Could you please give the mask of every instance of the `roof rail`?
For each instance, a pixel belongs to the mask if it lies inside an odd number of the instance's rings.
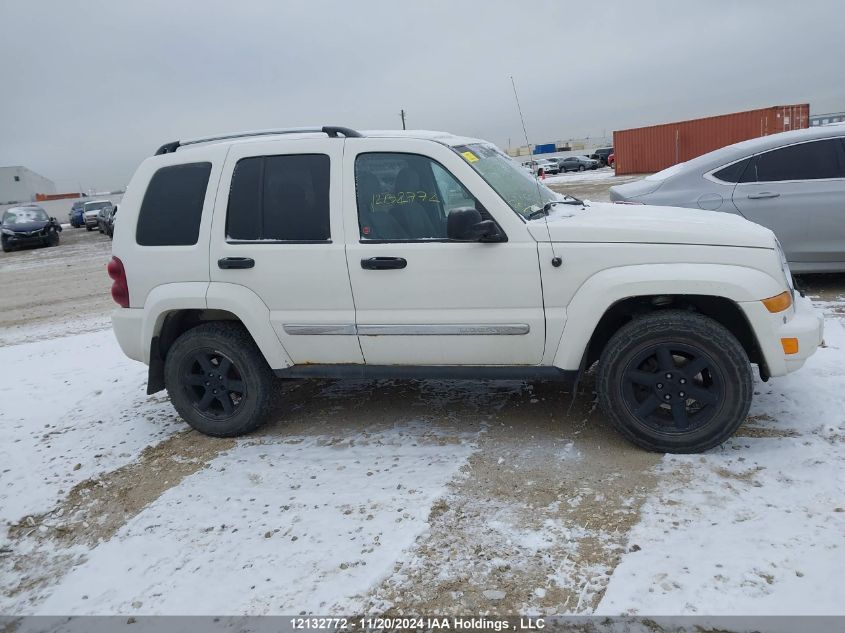
[[[340,135],[349,138],[362,136],[360,133],[350,128],[337,126],[324,126],[320,128],[287,128],[244,132],[208,137],[166,143],[156,150],[155,155],[167,154],[176,152],[179,147],[209,142],[233,139],[272,135],[303,133],[324,133],[331,138],[336,138]]]

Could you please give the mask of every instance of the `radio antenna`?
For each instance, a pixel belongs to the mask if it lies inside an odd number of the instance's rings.
[[[522,126],[525,141],[531,157],[533,163],[533,153],[529,140],[523,114],[513,76],[511,74],[510,78],[516,103]],[[543,212],[544,220],[553,256],[552,261],[553,266],[558,267],[562,264],[562,259],[556,255],[555,249],[548,224],[548,212]],[[540,209],[543,209],[544,205],[540,189],[540,184],[535,174],[534,176],[537,190],[537,198]],[[532,174],[534,174],[533,167]]]

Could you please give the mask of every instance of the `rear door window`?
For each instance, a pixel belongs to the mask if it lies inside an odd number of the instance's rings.
[[[329,192],[330,158],[323,154],[301,154],[248,157],[237,162],[232,178],[227,213],[226,234],[229,241],[300,242],[328,241],[330,237],[330,213]]]
[[[139,213],[136,231],[136,242],[142,246],[185,246],[197,244],[204,201],[212,163],[202,162],[164,167],[155,172],[146,190]]]
[[[841,165],[841,139],[826,139],[792,145],[767,152],[757,156],[757,166],[756,181],[763,182],[827,179],[845,177],[845,165]]]

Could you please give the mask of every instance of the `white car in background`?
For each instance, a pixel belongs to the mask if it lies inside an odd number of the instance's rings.
[[[536,159],[523,164],[534,174],[537,175],[540,169],[542,168],[545,175],[555,175],[559,173],[560,169],[558,162],[553,159]]]
[[[95,201],[90,201],[85,203],[83,209],[83,218],[86,230],[90,231],[98,228],[100,223],[100,212],[104,209],[111,209],[113,206],[112,202],[105,200],[97,200]]]

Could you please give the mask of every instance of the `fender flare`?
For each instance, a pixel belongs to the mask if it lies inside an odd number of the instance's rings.
[[[684,263],[680,264],[647,264],[617,267],[603,270],[588,278],[575,293],[568,306],[566,320],[555,354],[553,365],[565,370],[580,370],[585,352],[599,322],[608,309],[618,301],[639,296],[668,295],[700,295],[724,298],[734,302],[755,301],[773,296],[783,291],[782,284],[765,272],[744,266],[717,264]]]
[[[207,308],[224,310],[233,314],[242,322],[256,343],[271,368],[275,370],[287,368],[293,364],[289,355],[272,327],[270,319],[270,310],[255,292],[248,288],[238,284],[219,282],[210,282],[208,286],[206,296]]]
[[[276,369],[285,368],[293,364],[271,325],[269,309],[252,290],[237,284],[210,282],[185,282],[160,285],[151,290],[144,305],[143,329],[140,333],[143,362],[150,364],[151,342],[161,331],[165,319],[169,313],[189,309],[220,309],[234,314],[244,325],[255,341],[271,368]]]

